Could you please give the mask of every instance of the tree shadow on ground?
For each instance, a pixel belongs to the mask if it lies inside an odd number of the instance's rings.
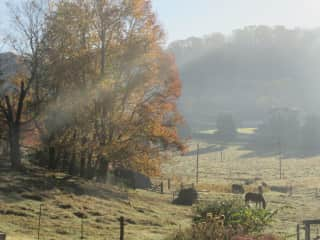
[[[35,200],[40,202],[47,197],[49,197],[50,191],[57,190],[63,193],[88,196],[106,199],[111,199],[126,200],[127,194],[124,193],[117,188],[108,184],[98,183],[94,181],[82,179],[82,178],[72,176],[61,173],[51,172],[48,173],[46,169],[42,169],[38,167],[34,166],[27,167],[18,172],[6,167],[0,166],[0,199],[6,202],[11,202],[22,201],[28,199]]]
[[[241,145],[239,149],[243,150],[248,152],[244,154],[240,157],[243,158],[259,158],[278,157],[280,156],[284,159],[288,159],[292,158],[299,159],[310,158],[320,156],[320,148],[314,149],[308,149],[297,146],[283,147],[282,148],[278,146],[265,143],[265,144],[259,143],[261,144],[257,144],[253,141]]]
[[[220,138],[215,134],[209,134],[195,133],[193,135],[193,139],[203,141],[209,144],[213,144],[215,145],[200,149],[199,154],[213,153],[223,151],[229,146],[235,145],[240,147],[238,149],[246,152],[239,157],[242,158],[259,158],[278,157],[280,152],[283,159],[288,159],[293,158],[297,159],[301,159],[315,157],[320,156],[320,147],[316,147],[310,148],[306,147],[302,147],[298,145],[294,146],[281,147],[280,150],[278,143],[262,142],[257,143],[256,139],[254,134],[242,134],[238,133],[235,139],[227,141]],[[185,154],[185,156],[192,156],[196,155],[197,151],[196,149]]]
[[[226,148],[226,146],[218,145],[213,145],[203,148],[199,148],[199,155],[204,154],[218,152],[224,151]],[[197,150],[192,150],[194,151],[190,151],[184,154],[184,156],[196,156],[197,154]]]

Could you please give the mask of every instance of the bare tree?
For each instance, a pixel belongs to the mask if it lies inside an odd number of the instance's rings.
[[[44,28],[45,24],[45,8],[41,1],[28,0],[18,7],[16,6],[8,5],[11,11],[14,30],[14,35],[9,36],[10,42],[22,61],[25,71],[21,71],[9,80],[11,87],[7,88],[0,96],[0,111],[5,120],[8,130],[8,134],[10,150],[10,159],[12,168],[17,169],[21,168],[21,133],[23,126],[30,123],[34,118],[34,111],[30,111],[30,106],[34,106],[39,100],[40,93],[39,88],[41,76],[41,68],[43,53],[45,34]]]

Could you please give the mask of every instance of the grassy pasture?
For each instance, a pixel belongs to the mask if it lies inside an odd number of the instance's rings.
[[[270,231],[282,234],[286,236],[291,236],[289,239],[295,239],[296,224],[305,219],[313,219],[320,218],[320,198],[316,197],[316,188],[320,188],[320,156],[302,159],[282,159],[284,179],[279,180],[279,160],[277,156],[273,157],[258,157],[246,150],[242,150],[241,146],[219,146],[200,141],[199,172],[199,183],[198,188],[203,191],[200,198],[208,200],[238,197],[243,198],[243,196],[235,195],[230,193],[230,187],[232,183],[242,183],[256,179],[255,183],[245,186],[245,191],[256,191],[258,186],[264,181],[268,186],[282,187],[293,186],[293,193],[290,197],[288,193],[275,192],[267,188],[265,194],[268,208],[275,209],[285,206],[291,207],[282,211],[278,216]],[[196,154],[195,156],[197,142],[190,142],[190,152],[195,154],[187,154],[184,156],[177,156],[169,163],[164,166],[165,173],[169,176],[178,174],[183,182],[195,182]],[[315,227],[312,234],[320,233],[320,225],[319,230]],[[224,149],[224,150],[215,151],[214,149]],[[221,153],[222,151],[222,162],[221,159]]]
[[[83,214],[84,232],[85,239],[100,240],[119,239],[119,216],[125,216],[125,235],[127,240],[138,240],[162,239],[170,233],[176,231],[180,225],[184,227],[190,224],[191,208],[176,206],[170,203],[172,196],[168,194],[162,194],[136,190],[127,190],[115,186],[105,185],[92,182],[87,182],[76,178],[63,181],[53,187],[48,183],[55,177],[55,173],[49,174],[36,172],[36,176],[2,172],[0,176],[0,231],[7,233],[7,240],[26,240],[37,239],[37,233],[39,210],[40,204],[42,204],[42,215],[40,239],[48,239],[71,240],[80,239],[81,234],[81,214]],[[72,189],[67,188],[72,185]]]
[[[10,172],[2,171],[0,175],[0,231],[8,232],[8,240],[36,239],[39,205],[43,203],[43,213],[41,235],[41,239],[59,239],[63,240],[80,238],[81,219],[77,216],[79,212],[85,214],[84,224],[84,232],[87,239],[117,239],[119,235],[119,224],[117,219],[123,214],[127,219],[126,240],[159,240],[164,238],[181,227],[190,226],[192,212],[190,207],[181,207],[170,204],[171,196],[165,188],[166,194],[162,195],[141,190],[137,191],[129,190],[128,194],[119,187],[103,185],[74,178],[52,185],[52,179],[60,177],[55,173],[48,173],[35,170],[35,174],[21,175]],[[197,187],[200,192],[201,200],[208,201],[216,199],[237,198],[243,199],[243,195],[237,195],[231,194],[231,184],[248,182],[252,183],[244,186],[246,191],[256,191],[258,186],[264,181],[269,187],[265,191],[265,196],[267,203],[267,208],[276,209],[285,206],[291,207],[281,211],[269,231],[287,236],[291,239],[295,239],[296,224],[305,219],[320,218],[320,198],[316,197],[315,189],[320,187],[320,157],[315,157],[303,159],[283,159],[284,179],[279,180],[279,161],[277,157],[258,157],[239,146],[233,145],[226,145],[222,146],[199,141],[190,142],[190,152],[183,156],[173,156],[171,160],[163,164],[163,179],[172,178],[172,185],[177,185],[182,182],[187,184],[195,182],[196,154],[196,144],[200,143],[199,170],[199,178],[200,182]],[[270,187],[285,187],[293,185],[293,194],[271,191]],[[313,228],[313,237],[320,230]]]
[[[240,134],[245,134],[250,135],[255,133],[256,129],[257,128],[238,128],[237,131]],[[217,133],[217,129],[211,129],[207,130],[203,130],[199,131],[199,133],[204,134],[213,134]]]

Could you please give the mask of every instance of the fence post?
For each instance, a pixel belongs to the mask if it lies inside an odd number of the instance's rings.
[[[40,204],[39,210],[38,225],[38,230],[37,234],[38,236],[38,240],[40,240],[40,236],[41,224],[42,210],[42,204]]]
[[[305,240],[310,240],[310,225],[309,224],[305,224]]]
[[[163,182],[161,182],[160,187],[160,191],[162,195],[164,193],[163,189],[164,191],[163,186]]]
[[[122,215],[119,220],[120,222],[120,240],[124,240],[124,218]]]
[[[5,240],[6,238],[6,234],[5,233],[1,233],[0,231],[0,240]]]
[[[172,189],[171,188],[171,181],[168,177],[168,190]]]
[[[81,218],[81,235],[80,239],[84,239],[84,229],[83,216]]]
[[[300,226],[301,225],[297,224],[296,231],[297,236],[297,240],[300,240]]]

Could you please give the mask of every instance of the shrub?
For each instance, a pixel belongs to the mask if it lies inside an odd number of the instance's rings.
[[[193,223],[192,228],[187,229],[184,231],[179,231],[170,238],[168,239],[173,240],[222,240],[226,238],[226,232],[224,228],[224,223],[223,225],[224,217],[222,216],[215,216],[211,214],[207,214],[205,221],[197,223]]]
[[[224,225],[232,228],[233,229],[238,229],[240,225],[244,233],[259,233],[263,231],[265,227],[269,226],[272,221],[274,216],[279,210],[272,211],[265,209],[251,208],[246,206],[242,201],[235,200],[222,201],[224,202],[216,201],[208,204],[196,206],[195,211],[195,215],[193,218],[193,222],[200,222],[204,220],[209,212],[215,215],[223,215],[225,219]]]
[[[219,216],[216,216],[212,214],[208,213],[204,222],[193,223],[192,227],[187,229],[183,231],[180,230],[169,238],[167,240],[279,240],[277,236],[263,234],[255,237],[244,235],[243,230],[239,224],[237,229],[234,229],[230,226],[225,226],[224,217],[223,215]]]
[[[264,209],[248,208],[242,201],[236,200],[229,200],[225,201],[217,201],[206,204],[202,204],[195,207],[195,214],[193,218],[193,226],[182,231],[180,230],[167,239],[170,240],[277,240],[281,239],[273,235],[261,234],[261,233],[272,221],[273,217],[280,209],[273,211]]]

